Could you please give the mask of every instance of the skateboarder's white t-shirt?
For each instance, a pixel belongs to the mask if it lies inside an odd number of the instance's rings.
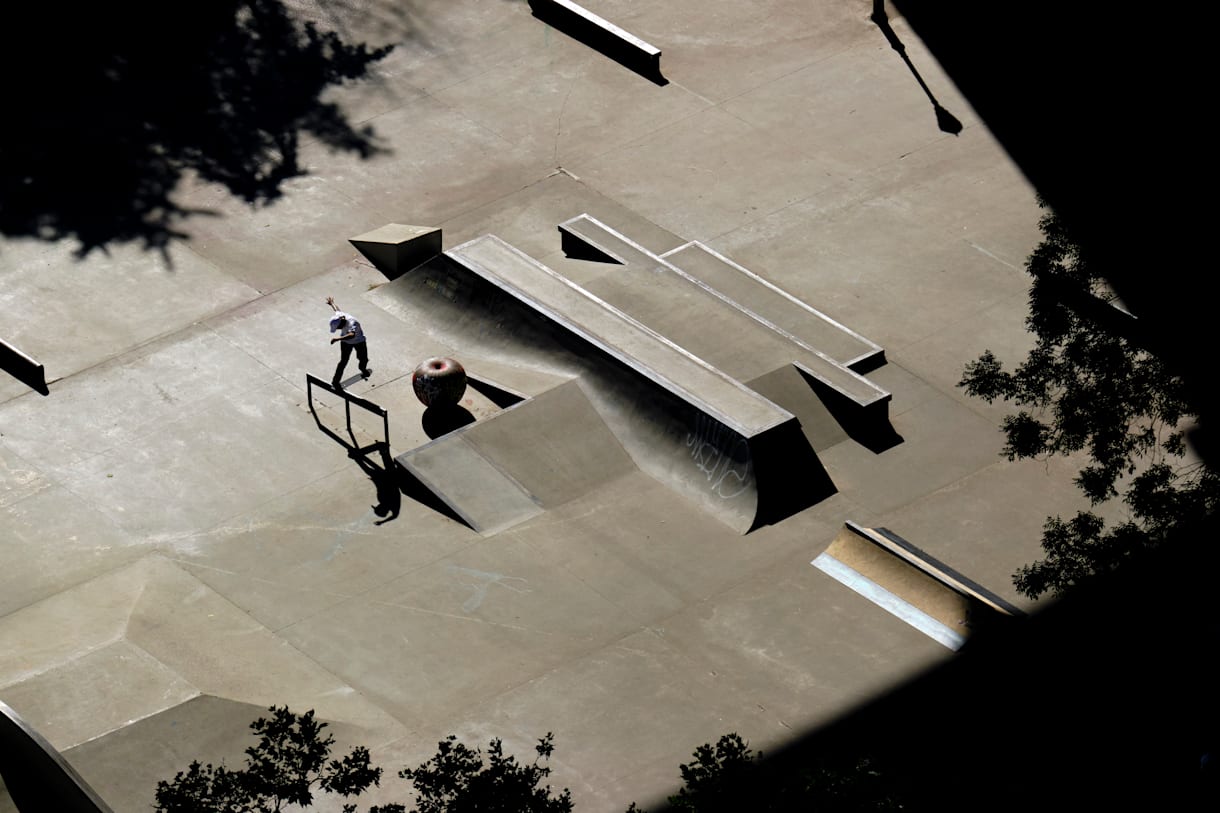
[[[365,337],[360,323],[352,316],[341,311],[333,313],[330,323],[332,333],[340,329],[339,322],[342,318],[347,320],[342,329],[343,333],[353,333],[353,337],[340,339],[343,343],[354,344],[365,341]]]

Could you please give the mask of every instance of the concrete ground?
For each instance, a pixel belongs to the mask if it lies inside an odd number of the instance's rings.
[[[300,3],[303,13],[355,40],[399,44],[371,80],[332,94],[351,118],[372,126],[388,153],[368,161],[306,144],[308,177],[291,182],[284,200],[256,211],[204,184],[180,190],[181,203],[220,212],[189,222],[167,268],[157,254],[120,246],[78,262],[71,245],[12,240],[0,243],[0,296],[9,315],[3,338],[46,365],[48,398],[5,376],[0,387],[0,698],[43,733],[117,811],[148,809],[154,785],[197,759],[238,759],[249,722],[271,703],[318,711],[345,743],[365,743],[388,772],[425,760],[448,732],[475,744],[497,736],[519,755],[548,730],[556,733],[553,784],[571,788],[578,811],[616,811],[672,793],[692,748],[734,730],[765,750],[876,695],[952,652],[809,565],[848,521],[889,528],[1019,607],[1009,576],[1036,556],[1043,517],[1078,507],[1070,463],[1009,463],[999,458],[1001,407],[972,401],[954,386],[965,363],[987,348],[1011,359],[1026,348],[1024,258],[1038,239],[1033,191],[900,18],[890,21],[927,86],[964,127],[947,135],[916,78],[870,19],[869,0],[599,2],[589,7],[661,48],[666,85],[654,84],[537,21],[523,1],[366,2]],[[741,536],[629,467],[590,492],[487,537],[406,497],[396,520],[378,525],[376,482],[313,422],[305,398],[305,373],[328,378],[336,355],[325,332],[328,294],[360,318],[371,341],[374,386],[401,388],[420,359],[452,348],[376,304],[384,278],[345,241],[389,222],[443,227],[445,247],[491,232],[543,261],[559,253],[558,223],[586,211],[659,252],[698,239],[883,346],[889,362],[868,376],[893,394],[891,420],[904,442],[876,455],[847,439],[820,455],[839,493],[784,521]],[[396,454],[428,439],[406,407],[394,421]],[[405,800],[406,788],[391,777],[380,797]]]

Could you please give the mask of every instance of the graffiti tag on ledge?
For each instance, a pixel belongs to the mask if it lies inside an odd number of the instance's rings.
[[[706,477],[710,490],[722,499],[731,499],[745,491],[750,482],[751,468],[747,441],[717,421],[704,415],[697,415],[693,430],[687,434],[686,445],[697,469]]]

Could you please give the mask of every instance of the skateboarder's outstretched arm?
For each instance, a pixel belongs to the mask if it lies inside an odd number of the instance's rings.
[[[344,339],[355,337],[356,333],[353,329],[337,337],[330,338],[330,343],[333,344]],[[340,313],[340,311],[335,303],[333,296],[327,298],[326,303],[331,306],[333,312]],[[340,322],[340,327],[343,327],[343,322]]]

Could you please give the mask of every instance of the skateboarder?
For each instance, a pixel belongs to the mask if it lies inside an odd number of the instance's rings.
[[[342,389],[342,375],[354,347],[356,353],[361,374],[364,379],[368,379],[371,374],[371,369],[368,365],[368,355],[366,338],[359,322],[352,316],[339,310],[331,296],[326,301],[333,311],[329,324],[331,334],[339,330],[339,336],[330,338],[330,343],[341,342],[341,355],[331,384],[337,389]]]

